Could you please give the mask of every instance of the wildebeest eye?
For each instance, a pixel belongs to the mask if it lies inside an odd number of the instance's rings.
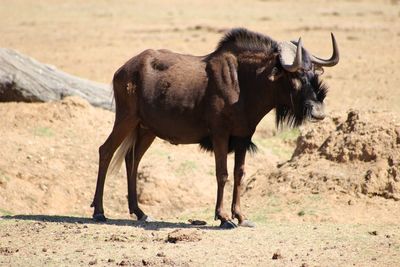
[[[277,68],[278,67],[274,67],[271,71],[272,72],[268,75],[268,79],[271,81],[275,81],[281,77],[283,76],[283,75],[282,71]]]

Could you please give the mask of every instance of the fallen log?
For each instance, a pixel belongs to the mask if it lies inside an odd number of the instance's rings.
[[[0,48],[0,102],[8,102],[12,101],[23,102],[43,102],[59,100],[67,96],[76,95],[85,99],[94,106],[101,107],[113,111],[111,86],[91,81],[74,76],[57,69],[53,66],[41,63],[12,49]]]

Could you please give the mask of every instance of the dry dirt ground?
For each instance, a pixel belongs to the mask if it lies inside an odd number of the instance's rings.
[[[80,265],[227,266],[400,266],[400,101],[400,49],[400,1],[176,1],[4,1],[0,5],[0,46],[14,49],[73,74],[101,82],[109,83],[115,70],[130,57],[147,48],[165,48],[179,52],[200,55],[211,52],[226,28],[241,26],[267,34],[281,41],[302,37],[305,47],[321,57],[328,57],[331,51],[329,33],[334,31],[339,43],[342,59],[338,66],[326,70],[324,77],[330,88],[326,103],[329,116],[323,123],[306,125],[299,130],[275,130],[272,116],[268,116],[261,124],[254,139],[260,152],[248,158],[243,207],[249,218],[256,222],[257,228],[220,231],[212,219],[216,188],[212,156],[199,151],[198,146],[176,146],[157,140],[144,157],[139,171],[140,201],[144,210],[159,221],[142,225],[129,217],[126,196],[126,179],[123,171],[114,177],[108,177],[105,190],[105,210],[110,220],[105,224],[95,224],[89,219],[92,211],[90,207],[96,180],[98,146],[102,144],[112,127],[114,113],[93,107],[79,98],[70,97],[58,102],[40,104],[0,103],[0,266]],[[188,219],[206,220],[207,226],[190,226]],[[232,185],[228,184],[226,191],[230,193]]]

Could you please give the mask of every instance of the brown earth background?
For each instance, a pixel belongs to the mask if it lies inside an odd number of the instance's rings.
[[[161,140],[155,142],[142,160],[139,177],[139,197],[142,208],[159,222],[139,225],[128,213],[125,173],[122,168],[118,175],[107,178],[104,201],[106,214],[111,220],[105,224],[95,224],[90,221],[92,210],[89,206],[95,189],[98,155],[97,150],[111,130],[114,113],[91,106],[78,97],[68,97],[59,102],[43,103],[0,103],[0,266],[156,265],[188,266],[400,266],[400,260],[400,72],[400,1],[390,1],[268,1],[176,1],[15,1],[5,0],[0,3],[0,47],[11,48],[74,75],[109,84],[115,70],[132,56],[148,48],[165,48],[178,52],[199,55],[210,53],[227,29],[240,26],[269,35],[277,40],[291,40],[302,36],[305,47],[320,57],[329,57],[331,50],[329,33],[334,32],[339,44],[341,60],[337,67],[325,69],[324,79],[330,88],[326,102],[328,118],[317,124],[307,124],[298,129],[275,129],[272,112],[261,123],[254,138],[260,152],[248,158],[243,203],[247,216],[257,224],[257,228],[220,231],[213,219],[216,187],[213,156],[200,151],[196,145],[174,146]],[[189,218],[207,221],[206,227],[192,227],[188,222]],[[226,187],[226,207],[229,207],[232,183]],[[231,157],[228,166],[233,168]]]

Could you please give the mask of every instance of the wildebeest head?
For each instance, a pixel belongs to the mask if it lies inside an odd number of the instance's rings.
[[[333,49],[333,53],[330,59],[326,60],[314,56],[302,47],[301,37],[298,42],[281,42],[278,46],[278,57],[277,64],[269,75],[269,80],[279,82],[286,91],[284,98],[283,104],[277,106],[276,111],[276,121],[278,125],[286,122],[290,125],[297,126],[301,124],[305,119],[317,120],[321,120],[325,118],[323,101],[327,93],[327,86],[321,81],[321,75],[323,72],[323,67],[330,67],[336,65],[339,60],[339,50],[334,35],[331,33]]]

